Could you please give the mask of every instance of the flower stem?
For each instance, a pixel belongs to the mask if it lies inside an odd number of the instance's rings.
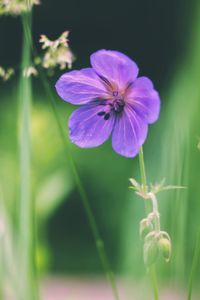
[[[48,99],[50,104],[57,124],[61,139],[66,150],[66,158],[69,160],[71,167],[80,195],[89,223],[93,236],[98,253],[100,260],[105,271],[109,283],[112,289],[115,300],[120,300],[120,299],[114,274],[113,274],[105,249],[103,240],[100,235],[96,221],[93,212],[89,203],[89,200],[81,181],[75,162],[70,151],[66,136],[65,130],[60,120],[58,109],[55,99],[54,93],[53,93],[48,81],[42,68],[38,66],[42,82],[46,92],[48,95]],[[26,34],[28,39],[30,39],[30,28],[27,28]],[[32,47],[33,55],[37,56],[37,52],[33,44]]]
[[[0,246],[0,262],[1,266],[0,271],[0,300],[3,300],[4,298],[4,265],[2,261],[3,255],[2,246]],[[1,239],[1,235],[0,237]]]
[[[199,230],[198,234],[195,248],[193,257],[191,270],[189,278],[188,292],[187,299],[190,300],[192,299],[192,290],[194,277],[196,272],[198,268],[198,263],[200,256],[200,232]]]
[[[155,224],[155,229],[159,234],[160,230],[160,217],[158,209],[158,204],[157,199],[154,193],[151,192],[149,193],[148,194],[151,200],[152,204],[153,212],[155,216],[155,220],[154,218]]]
[[[151,281],[153,289],[154,296],[154,300],[159,300],[158,287],[157,279],[156,270],[155,266],[152,266],[150,269],[150,273]]]
[[[143,147],[141,146],[139,153],[139,164],[140,168],[141,180],[144,190],[145,193],[147,193],[147,181],[145,168],[144,157],[143,151]]]
[[[100,259],[104,268],[106,272],[107,278],[112,288],[113,294],[116,300],[120,300],[116,284],[114,275],[112,271],[105,251],[104,244],[103,240],[101,239],[94,215],[89,204],[89,202],[87,196],[80,180],[80,177],[77,171],[75,163],[73,159],[71,159],[71,165],[75,178],[77,185],[81,195],[84,206],[85,209],[88,217],[89,223],[91,227],[94,238]]]
[[[147,181],[144,158],[143,147],[141,146],[139,153],[139,163],[140,169],[141,181],[144,191],[145,195],[148,192]],[[154,296],[154,300],[158,300],[159,299],[158,290],[157,279],[155,266],[151,266],[153,267],[150,267],[150,277],[153,289]],[[157,199],[156,202],[152,200],[153,208],[154,210],[157,204]],[[148,208],[147,203],[148,200],[145,200],[145,205],[147,213],[148,212]]]
[[[101,238],[97,224],[95,219],[94,214],[91,208],[88,197],[82,184],[78,170],[75,162],[69,148],[68,142],[66,136],[65,131],[60,120],[57,104],[56,104],[54,95],[42,69],[40,69],[40,75],[45,89],[48,95],[48,99],[49,101],[57,123],[61,139],[66,150],[66,158],[69,160],[72,172],[79,192],[89,223],[91,230],[95,243],[99,257],[106,274],[108,281],[110,284],[115,300],[120,300],[120,299],[114,275],[111,269],[104,245],[103,239]]]
[[[31,110],[32,94],[31,79],[23,77],[22,73],[19,88],[19,152],[20,174],[20,187],[19,210],[19,244],[20,268],[19,289],[21,290],[19,298],[21,300],[38,300],[38,293],[35,260],[35,239],[35,207],[31,191],[31,140],[30,136],[31,126]],[[29,39],[27,39],[27,27],[31,28],[31,15],[27,13],[22,16],[23,38],[24,38],[22,56],[22,70],[30,65],[31,61],[31,44]]]

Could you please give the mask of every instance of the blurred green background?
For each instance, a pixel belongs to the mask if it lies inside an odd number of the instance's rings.
[[[158,263],[159,279],[175,280],[184,284],[188,281],[193,259],[194,248],[200,229],[200,187],[199,183],[200,161],[200,152],[197,146],[200,133],[200,8],[199,0],[139,1],[128,0],[122,1],[67,1],[43,0],[41,5],[35,8],[33,18],[33,37],[37,48],[40,34],[45,34],[53,40],[65,30],[70,30],[70,46],[76,58],[72,69],[83,68],[89,66],[89,57],[91,53],[101,48],[118,50],[126,54],[136,61],[140,68],[140,74],[150,77],[161,94],[162,104],[160,120],[150,128],[148,138],[144,148],[148,179],[153,183],[166,178],[166,183],[187,186],[186,190],[164,192],[159,198],[162,228],[171,234],[173,247],[173,255],[170,264]],[[66,150],[62,143],[56,121],[40,78],[35,78],[33,83],[32,130],[32,186],[33,196],[37,203],[38,241],[38,261],[41,271],[47,270],[52,273],[75,274],[103,273],[89,225],[72,172]],[[80,149],[68,142],[69,147],[78,169],[96,219],[113,270],[119,273],[127,274],[139,278],[145,276],[141,245],[138,232],[139,221],[145,216],[143,200],[137,197],[128,189],[129,185],[128,178],[133,176],[139,180],[138,159],[126,159],[113,152],[109,141],[97,149]],[[17,119],[18,107],[16,96],[18,81],[17,76],[11,81],[0,86],[1,107],[0,112],[0,138],[1,142],[0,153],[0,171],[2,202],[9,212],[11,223],[15,225],[19,184],[18,141]],[[19,66],[21,57],[22,32],[20,18],[0,17],[0,64],[6,66]],[[66,129],[67,138],[67,119],[74,108],[58,98],[55,91],[55,100],[58,106],[61,122]],[[54,90],[54,84],[62,72],[58,71],[54,77],[49,79],[49,84]],[[197,268],[196,281],[200,276],[200,268]]]

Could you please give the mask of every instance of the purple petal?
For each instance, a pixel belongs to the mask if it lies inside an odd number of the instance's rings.
[[[56,84],[56,89],[59,96],[64,100],[68,102],[76,105],[83,104],[87,103],[100,97],[102,98],[106,96],[107,94],[106,88],[99,78],[95,71],[91,68],[88,68],[77,71],[73,71],[66,73],[60,77]]]
[[[91,64],[92,66],[99,75],[104,77],[112,83],[117,84],[118,88],[121,89],[125,89],[129,83],[134,81],[136,78],[138,74],[138,68],[134,61],[133,62],[130,58],[123,54],[117,51],[104,50],[100,50],[91,55],[90,61],[91,59]]]
[[[153,123],[158,119],[160,111],[160,98],[158,93],[154,88],[152,83],[148,78],[144,77],[141,77],[135,80],[135,81],[129,89],[127,93],[127,102],[130,103],[136,112],[143,117],[144,117],[148,124]]]
[[[152,81],[148,78],[144,76],[137,78],[134,83],[133,86],[135,87],[147,89],[153,89],[154,87]]]
[[[100,145],[106,141],[109,137],[112,131],[114,124],[115,119],[113,113],[108,120],[104,120],[104,116],[99,116],[98,113],[103,111],[103,106],[95,104],[88,104],[74,111],[71,116],[69,120],[69,124],[70,136],[71,141],[80,147],[85,148],[96,147]]]
[[[126,157],[133,157],[137,155],[139,151],[140,147],[144,142],[146,138],[148,128],[146,122],[137,114],[134,111],[129,105],[127,105],[122,115],[118,118],[116,120],[112,136],[112,144],[113,148],[117,153],[122,155]]]

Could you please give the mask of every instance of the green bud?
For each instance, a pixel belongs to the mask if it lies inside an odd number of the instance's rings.
[[[144,239],[147,234],[153,230],[153,226],[149,220],[145,218],[146,219],[141,220],[140,225],[140,235],[141,239]]]
[[[169,261],[171,257],[171,244],[170,240],[164,237],[163,237],[159,239],[159,247],[160,251],[162,254],[166,262],[170,262]]]
[[[158,241],[156,237],[154,236],[150,237],[152,238],[145,239],[144,246],[144,261],[146,265],[148,267],[155,263],[158,257],[159,253]]]

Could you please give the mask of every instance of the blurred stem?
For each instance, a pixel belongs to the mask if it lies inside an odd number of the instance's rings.
[[[105,272],[108,280],[112,289],[115,300],[120,300],[114,274],[111,269],[109,261],[105,250],[104,243],[100,235],[96,221],[92,210],[90,206],[89,200],[81,181],[75,162],[70,151],[65,132],[61,123],[58,110],[53,93],[52,94],[51,89],[42,69],[40,69],[40,73],[42,81],[47,92],[49,96],[48,98],[50,102],[59,130],[64,146],[66,150],[67,157],[70,163],[72,172],[74,176],[75,181],[78,188],[83,205],[86,213],[96,246],[98,253],[99,257]]]
[[[65,130],[60,120],[58,108],[56,103],[54,94],[56,94],[52,90],[47,79],[45,74],[41,66],[38,66],[42,82],[46,91],[49,96],[48,99],[50,103],[59,131],[63,145],[66,149],[66,155],[70,163],[73,175],[80,194],[81,199],[86,213],[96,246],[98,253],[99,257],[105,272],[109,283],[112,289],[115,300],[120,300],[114,274],[111,269],[110,265],[105,249],[103,240],[100,235],[96,221],[92,210],[89,201],[88,197],[83,186],[74,160],[70,151],[66,136]],[[26,31],[27,39],[31,40],[30,27],[26,27]],[[32,44],[32,50],[34,55],[37,56],[37,51]]]
[[[157,278],[156,269],[155,265],[151,267],[150,270],[150,276],[153,289],[154,296],[154,300],[159,300],[158,287]]]
[[[36,274],[35,257],[35,207],[31,192],[31,140],[30,136],[31,126],[31,104],[32,92],[31,79],[23,76],[23,70],[31,65],[31,40],[27,36],[27,28],[31,28],[31,17],[30,13],[22,14],[23,37],[22,64],[22,72],[20,81],[19,100],[19,150],[20,172],[20,189],[19,212],[19,244],[20,266],[20,287],[21,293],[20,300],[38,300],[37,278]]]
[[[188,295],[187,300],[191,300],[192,298],[192,290],[194,277],[198,267],[198,263],[200,255],[200,230],[197,237],[196,245],[195,248],[192,262],[192,266],[189,280],[188,291]]]
[[[145,166],[144,158],[143,147],[141,146],[139,153],[139,164],[140,168],[141,182],[144,189],[144,192],[147,193],[148,191],[147,184],[147,180]],[[150,268],[149,270],[151,282],[153,289],[154,296],[154,300],[158,300],[159,299],[158,290],[157,278],[155,265],[151,267]],[[147,213],[148,212],[148,208],[147,201],[149,200],[145,200],[145,205]]]
[[[2,245],[2,238],[0,234],[0,243],[1,241],[0,250],[0,300],[4,300],[4,265],[2,260],[3,256]],[[0,233],[1,235],[1,231]]]
[[[78,188],[80,192],[85,209],[89,220],[90,225],[92,230],[96,245],[99,255],[100,258],[105,271],[106,271],[107,277],[111,285],[113,291],[113,295],[114,295],[116,300],[117,300],[121,299],[119,297],[117,288],[114,275],[111,269],[105,252],[104,243],[100,236],[97,225],[95,219],[95,218],[91,209],[89,203],[87,196],[80,180],[80,178],[76,168],[75,163],[72,159],[71,161],[71,165],[75,178]]]

